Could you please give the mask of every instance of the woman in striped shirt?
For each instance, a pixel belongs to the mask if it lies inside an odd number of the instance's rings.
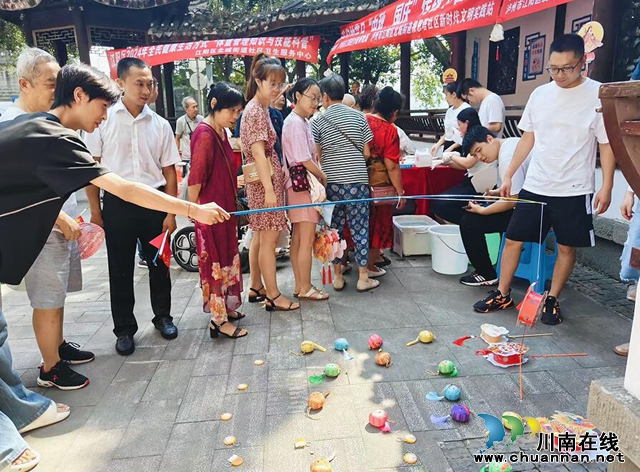
[[[327,177],[327,199],[331,201],[364,199],[370,196],[365,156],[370,156],[369,143],[374,137],[363,114],[342,104],[345,88],[343,79],[335,74],[323,79],[320,83],[324,113],[315,118],[312,125],[312,132],[321,158],[322,168]],[[368,274],[369,234],[369,203],[364,203],[335,205],[331,225],[338,230],[342,239],[347,221],[355,246],[355,256],[359,269],[358,291],[371,290],[379,285],[378,281],[370,279]],[[334,290],[341,291],[345,284],[340,261],[336,260],[334,264],[335,277],[333,282]]]

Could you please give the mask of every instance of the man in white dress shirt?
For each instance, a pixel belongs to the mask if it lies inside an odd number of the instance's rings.
[[[143,244],[143,251],[148,262],[152,310],[154,314],[153,323],[165,339],[175,339],[178,333],[171,316],[171,282],[168,269],[159,258],[153,263],[157,249],[148,242],[166,231],[170,236],[176,229],[175,215],[144,209],[105,192],[101,209],[98,188],[87,189],[93,222],[104,226],[107,244],[111,306],[114,325],[114,333],[117,337],[116,350],[120,355],[129,355],[135,351],[134,336],[138,329],[134,311],[134,258],[138,238]],[[86,136],[85,143],[94,157],[124,179],[145,184],[175,197],[177,193],[177,179],[175,166],[180,160],[172,129],[168,122],[150,109],[146,104],[153,90],[153,79],[151,70],[146,63],[136,58],[125,58],[118,62],[118,82],[124,91],[124,97],[109,109],[107,120],[93,133]]]

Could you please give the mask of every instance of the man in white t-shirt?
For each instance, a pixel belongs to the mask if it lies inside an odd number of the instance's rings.
[[[610,204],[615,161],[604,126],[602,114],[597,111],[601,105],[598,97],[599,83],[583,76],[581,72],[584,62],[584,44],[581,36],[570,34],[559,36],[551,45],[547,70],[554,81],[537,88],[532,94],[525,108],[519,127],[524,132],[500,188],[501,196],[511,195],[514,175],[531,152],[532,156],[523,188],[519,195],[521,199],[544,202],[541,221],[541,206],[534,204],[517,204],[506,234],[506,243],[502,255],[499,288],[473,306],[477,312],[486,312],[513,307],[514,303],[510,296],[510,286],[519,262],[523,243],[544,240],[549,230],[553,229],[558,245],[558,255],[548,296],[544,302],[541,321],[545,324],[554,325],[562,322],[558,298],[575,265],[576,247],[592,247],[595,243],[591,202],[595,187],[596,152],[599,145],[603,184],[593,203],[597,214],[605,212]]]
[[[499,200],[484,206],[475,202],[469,202],[466,214],[461,218],[460,229],[462,238],[467,255],[475,270],[472,274],[459,278],[462,284],[470,286],[489,286],[498,284],[498,278],[490,258],[486,242],[485,235],[492,233],[504,233],[507,229],[517,203],[511,201]],[[469,150],[469,155],[486,164],[497,162],[498,166],[498,186],[500,186],[510,164],[520,139],[516,138],[498,139],[485,127],[480,126],[472,129],[464,136],[463,147]],[[511,192],[510,198],[517,198],[523,187],[530,158],[530,154],[522,166],[521,165],[512,178]],[[491,190],[488,195],[498,196],[498,190]]]
[[[504,104],[500,96],[483,87],[481,83],[476,80],[470,78],[466,78],[459,84],[457,95],[466,100],[475,107],[479,107],[478,113],[481,124],[495,134],[498,138],[502,138],[506,113]]]

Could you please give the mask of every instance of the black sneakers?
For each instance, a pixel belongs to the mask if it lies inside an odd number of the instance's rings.
[[[51,387],[55,387],[61,390],[77,390],[86,387],[90,383],[89,379],[71,369],[67,361],[61,360],[48,372],[44,372],[44,367],[40,366],[40,373],[37,382],[39,386],[48,388]]]
[[[92,361],[95,359],[95,355],[92,352],[79,350],[80,345],[73,342],[69,343],[63,340],[63,344],[59,348],[59,355],[62,360],[67,361],[71,364],[75,365],[87,363]]]
[[[498,289],[494,291],[490,291],[488,296],[484,299],[474,304],[473,309],[477,312],[482,313],[486,313],[502,309],[508,309],[514,307],[514,303],[510,296],[511,289],[507,295],[503,295]]]
[[[547,296],[543,305],[541,319],[541,323],[548,325],[556,325],[562,323],[561,313],[559,303],[556,297],[551,296]]]
[[[498,282],[498,278],[488,279],[481,275],[477,272],[474,272],[468,276],[464,276],[459,279],[460,283],[469,286],[495,286]]]

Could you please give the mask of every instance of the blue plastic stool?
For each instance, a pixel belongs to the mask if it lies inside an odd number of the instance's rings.
[[[558,253],[558,247],[554,232],[550,231],[542,246],[536,243],[524,243],[518,267],[515,274],[515,277],[526,279],[531,283],[537,282],[533,290],[540,294],[544,293],[546,282],[552,279],[554,268]],[[504,234],[501,240],[499,258],[497,268],[498,276],[500,273],[501,260],[506,238]],[[546,248],[551,240],[552,239],[554,249],[553,253],[547,253]],[[538,257],[540,260],[540,269],[538,273]]]

